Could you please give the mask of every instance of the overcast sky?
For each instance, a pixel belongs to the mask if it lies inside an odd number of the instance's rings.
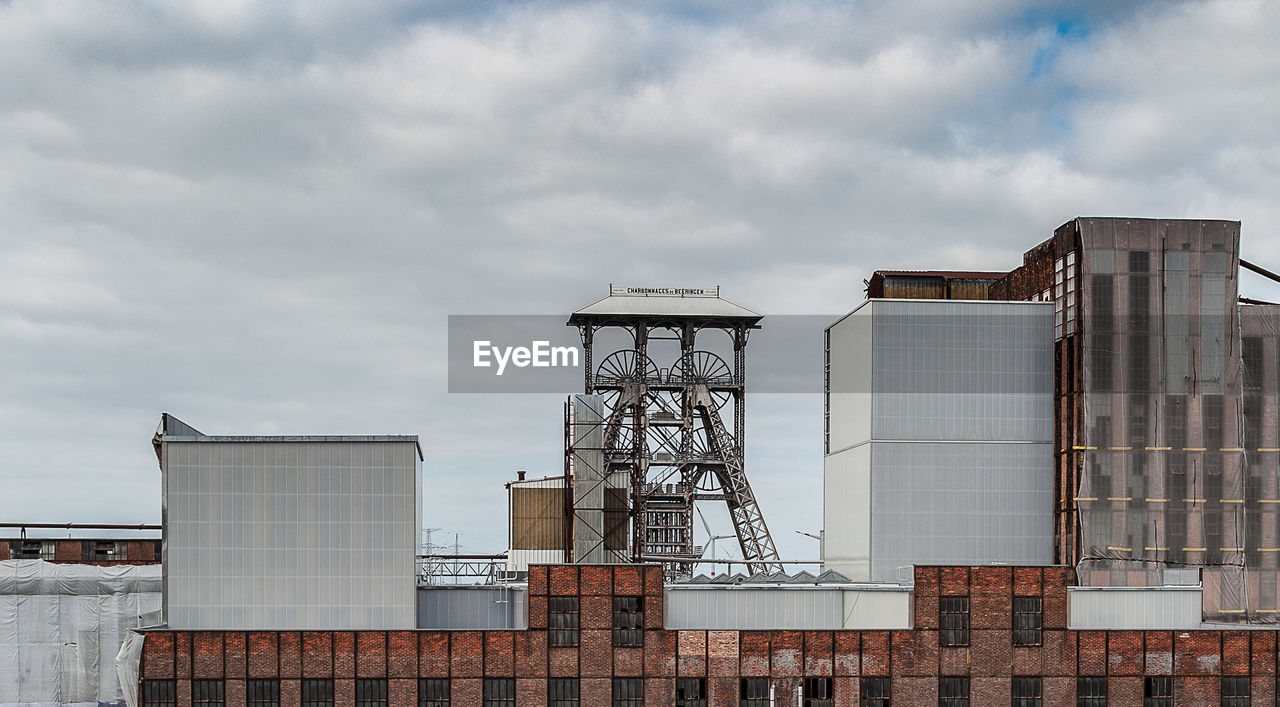
[[[1280,53],[1274,45],[1280,2],[790,2],[757,9],[756,3],[420,3],[0,0],[0,521],[159,522],[160,476],[149,440],[164,410],[211,434],[418,434],[426,451],[425,523],[474,553],[504,549],[505,482],[518,467],[539,475],[561,470],[561,395],[451,395],[446,392],[445,329],[447,314],[567,313],[605,295],[608,284],[683,287],[720,284],[725,297],[765,314],[847,312],[862,299],[862,280],[878,267],[1008,268],[1074,215],[1240,219],[1244,257],[1280,269]],[[794,533],[821,525],[821,396],[759,395],[749,400],[747,468],[779,547],[787,557],[817,557],[817,543]],[[1241,293],[1262,298],[1280,293],[1250,275]],[[723,512],[708,515],[718,533],[731,532]]]

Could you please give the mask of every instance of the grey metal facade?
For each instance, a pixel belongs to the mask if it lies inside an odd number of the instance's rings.
[[[1052,308],[1050,304],[970,301],[870,300],[827,330],[827,410],[823,565],[859,581],[910,581],[910,566],[918,564],[1005,562],[1019,564],[1046,564],[1052,561],[1052,457],[1053,389]]]
[[[527,585],[461,585],[457,586],[435,586],[419,588],[417,592],[417,628],[423,630],[523,630],[528,628],[527,604],[528,600]]]
[[[215,437],[183,432],[181,436],[163,433],[158,443],[164,486],[164,538],[165,616],[171,629],[410,629],[416,625],[416,555],[420,534],[421,459],[416,437]]]

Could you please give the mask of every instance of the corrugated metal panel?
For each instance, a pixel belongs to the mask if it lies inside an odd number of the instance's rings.
[[[417,591],[417,628],[437,630],[522,630],[528,628],[527,611],[527,587],[520,585],[478,585],[474,586],[442,586],[420,587]]]
[[[666,629],[777,630],[910,629],[912,598],[908,589],[831,587],[753,586],[716,587],[702,585],[698,586],[676,586],[667,588]]]
[[[563,480],[559,479],[557,483],[543,482],[536,483],[512,484],[510,489],[511,509],[511,550],[564,550],[566,517],[565,512],[565,497]]]
[[[946,279],[939,276],[887,276],[884,280],[883,293],[885,298],[917,299],[946,299]]]
[[[1200,587],[1173,587],[1131,588],[1109,587],[1068,587],[1068,608],[1069,628],[1073,630],[1191,630],[1201,628],[1202,592]]]

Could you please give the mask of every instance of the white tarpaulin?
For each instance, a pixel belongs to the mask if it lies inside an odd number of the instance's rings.
[[[49,563],[38,560],[0,561],[0,706],[122,703],[124,698],[116,672],[116,657],[129,630],[156,621],[161,607],[162,569],[160,565],[124,565],[107,567]]]

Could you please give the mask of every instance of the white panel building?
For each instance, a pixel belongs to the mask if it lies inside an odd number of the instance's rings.
[[[1052,564],[1053,308],[1046,303],[871,299],[826,329],[826,454],[824,466],[824,569],[833,569],[856,581],[911,581],[910,566],[924,564]]]
[[[413,629],[416,625],[416,557],[420,534],[421,453],[416,436],[266,437],[204,435],[167,414],[156,442],[163,478],[165,615],[169,629],[288,629],[292,630],[353,629]]]

